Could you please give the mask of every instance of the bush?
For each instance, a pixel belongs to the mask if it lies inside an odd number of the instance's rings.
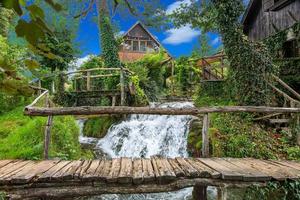
[[[214,129],[211,133],[211,140],[215,142],[212,143],[213,152],[213,156],[228,157],[250,157],[262,159],[274,159],[278,157],[284,153],[282,144],[274,137],[272,133],[265,131],[258,126],[252,123],[252,116],[249,114],[223,114],[219,115],[212,115],[212,126]]]
[[[287,155],[288,159],[295,160],[300,160],[300,147],[298,146],[294,146],[296,147],[291,147],[287,148]]]
[[[23,107],[19,107],[0,117],[0,159],[34,159],[38,160],[43,158],[43,151],[44,129],[46,121],[46,118],[41,118],[37,117],[33,118],[23,116]],[[55,117],[54,120],[51,132],[50,157],[57,157],[63,159],[78,159],[84,156],[91,157],[86,154],[83,155],[78,140],[79,130],[73,117]]]
[[[140,60],[136,62],[128,64],[128,68],[132,71],[133,71],[136,76],[138,76],[139,80],[139,85],[140,87],[144,92],[150,101],[156,101],[158,98],[158,96],[163,94],[164,93],[165,85],[165,76],[164,78],[165,70],[165,66],[162,64],[165,59],[166,61],[166,56],[165,52],[161,50],[159,53],[149,54]]]

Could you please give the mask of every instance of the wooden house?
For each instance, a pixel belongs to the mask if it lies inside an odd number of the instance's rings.
[[[300,57],[300,46],[299,39],[300,35],[297,36],[291,28],[296,24],[300,22],[300,0],[250,0],[248,7],[242,20],[244,27],[244,33],[248,36],[250,40],[256,41],[271,37],[277,33],[283,31],[287,32],[286,36],[286,40],[284,44],[281,53],[281,58],[289,58]]]
[[[291,27],[295,24],[300,21],[300,0],[250,0],[249,4],[244,15],[242,20],[244,27],[244,33],[252,40],[261,40],[273,35],[279,32],[287,29]]]
[[[163,47],[156,37],[150,33],[147,29],[141,22],[137,22],[122,36],[124,41],[120,47],[119,54],[120,60],[123,62],[132,62],[138,60],[142,58],[148,53],[158,52]],[[167,53],[169,57],[171,56]]]

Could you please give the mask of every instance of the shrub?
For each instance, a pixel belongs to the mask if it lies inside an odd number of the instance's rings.
[[[223,114],[219,115],[212,115],[212,126],[214,129],[212,137],[213,143],[213,156],[232,157],[252,157],[256,158],[265,159],[275,158],[279,155],[283,153],[282,147],[279,141],[278,141],[273,137],[272,133],[265,131],[258,126],[252,123],[252,116],[249,114]]]
[[[23,116],[23,107],[19,107],[0,117],[0,159],[42,159],[43,155],[43,149],[44,129],[46,121],[46,118],[37,117],[33,118]],[[83,156],[88,156],[82,154],[79,142],[78,143],[79,130],[73,117],[54,117],[53,127],[51,131],[50,157],[58,157],[62,159],[78,159]]]

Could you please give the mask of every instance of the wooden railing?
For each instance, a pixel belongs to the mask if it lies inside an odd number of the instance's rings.
[[[241,112],[264,113],[300,113],[300,108],[293,108],[271,107],[240,106],[209,107],[195,108],[162,108],[140,107],[126,107],[122,106],[102,107],[91,107],[87,106],[83,107],[73,107],[51,108],[47,105],[46,107],[34,107],[35,103],[41,98],[41,94],[33,103],[25,107],[24,115],[33,116],[48,116],[48,121],[47,125],[51,126],[53,116],[64,115],[111,115],[134,114],[140,114],[163,115],[193,115],[199,117],[203,117],[203,113],[204,115],[203,125],[202,132],[202,157],[209,157],[209,136],[208,132],[209,126],[209,113],[232,113]],[[48,157],[48,146],[50,138],[50,128],[46,128],[45,135],[45,159],[49,158]],[[48,93],[43,91],[42,95],[46,95]]]
[[[221,54],[222,55],[217,55],[208,57],[204,57],[199,60],[202,70],[203,81],[215,81],[222,80],[225,78],[224,67],[224,63],[225,55]],[[212,66],[211,62],[215,63],[219,63],[220,66],[216,67]]]
[[[83,70],[78,70],[74,72],[70,72],[63,75],[68,76],[76,74],[80,74],[79,76],[75,76],[73,79],[74,83],[75,91],[79,91],[78,86],[78,84],[77,84],[79,80],[84,80],[84,81],[86,85],[85,91],[92,91],[92,80],[95,79],[105,78],[114,77],[119,77],[120,88],[121,100],[121,106],[125,105],[125,73],[131,73],[128,69],[122,68],[95,68],[91,69]],[[98,74],[92,75],[96,72],[110,72],[107,74]],[[112,102],[116,102],[115,98],[113,98]]]

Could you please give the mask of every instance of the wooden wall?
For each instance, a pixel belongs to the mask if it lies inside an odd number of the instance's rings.
[[[257,2],[249,12],[248,16],[244,23],[244,31],[246,35],[248,35],[251,40],[261,40],[274,34],[278,32],[286,29],[290,27],[296,23],[300,21],[300,0],[295,0],[291,3],[284,7],[278,10],[274,11],[265,11],[265,8],[270,4],[270,0],[258,0]]]

